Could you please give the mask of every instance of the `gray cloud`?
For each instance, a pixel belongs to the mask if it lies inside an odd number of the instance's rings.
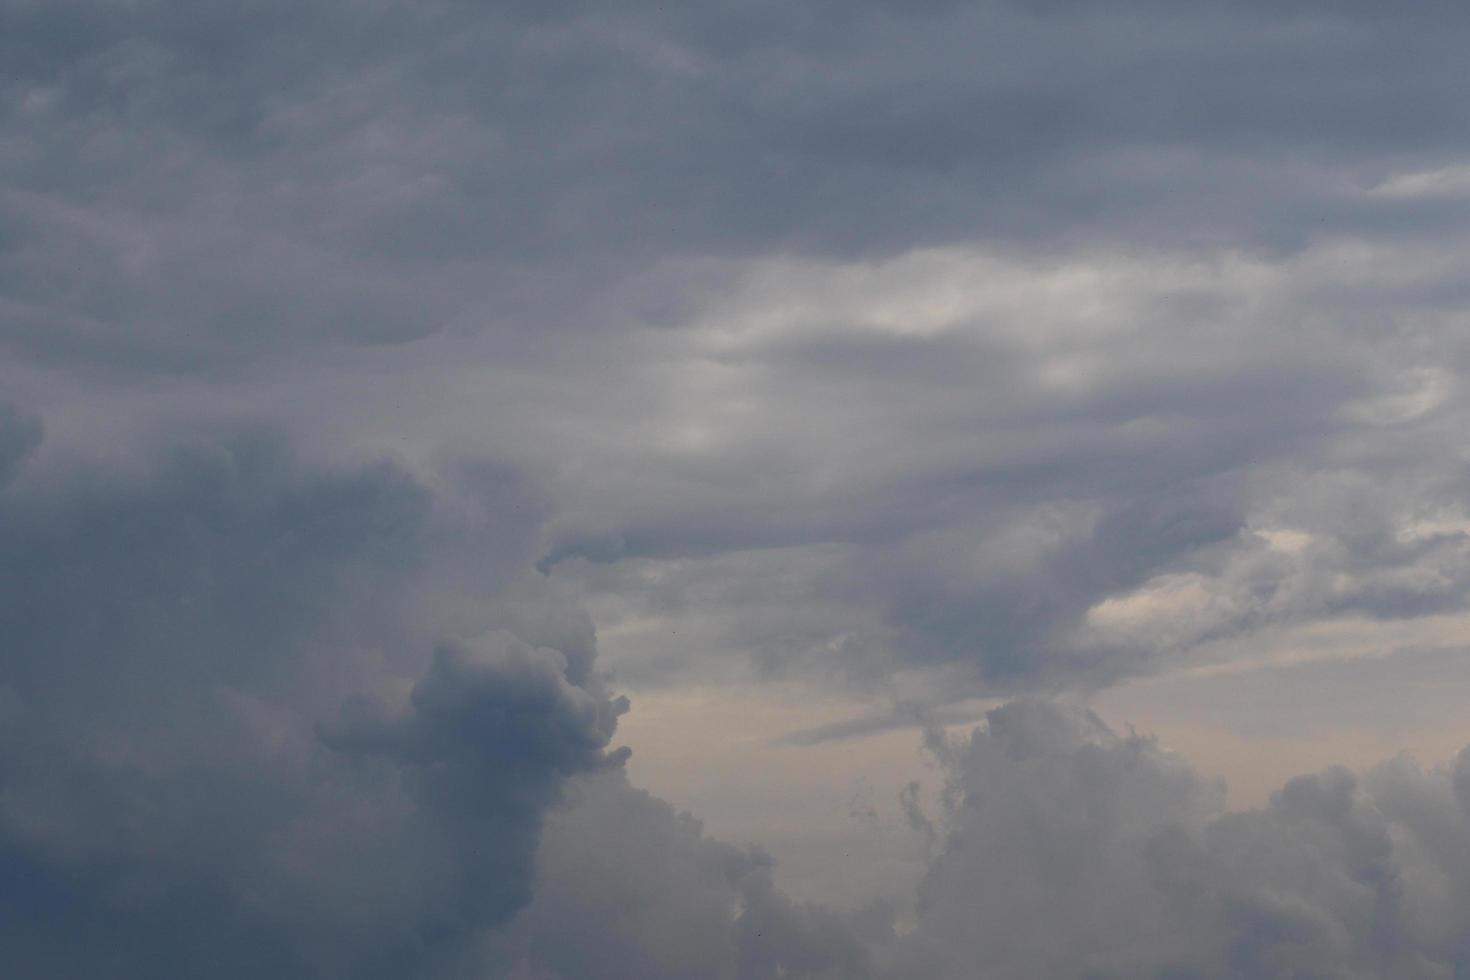
[[[891,975],[915,977],[1010,976],[1101,977],[1261,977],[1272,976],[1443,977],[1460,975],[1470,954],[1463,899],[1470,875],[1463,859],[1470,809],[1463,787],[1469,754],[1444,770],[1426,772],[1405,758],[1385,764],[1361,779],[1339,768],[1289,781],[1262,810],[1222,814],[1222,793],[1144,736],[1116,736],[1088,712],[1025,700],[1001,707],[965,742],[935,744],[950,773],[943,818],[943,846],[921,887],[918,926],[891,949]]]
[[[623,755],[605,752],[620,709],[600,685],[585,620],[554,612],[557,600],[519,583],[528,555],[527,528],[509,523],[518,502],[512,486],[470,482],[481,516],[462,513],[408,471],[385,463],[336,469],[298,462],[275,437],[246,436],[169,451],[130,475],[100,467],[13,487],[0,499],[2,686],[0,690],[0,884],[6,973],[56,976],[461,975],[477,932],[507,919],[525,902],[541,816],[567,775],[619,764]],[[492,632],[469,642],[442,637],[475,623],[455,614],[442,575],[455,560],[454,538],[466,549],[497,547],[472,579],[456,577],[458,596],[494,618],[496,604],[514,601],[520,611],[503,619],[530,639]],[[384,703],[419,673],[400,715],[379,718],[363,705]]]
[[[1467,12],[1459,4],[1062,2],[709,4],[216,3],[0,0],[0,387],[0,515],[0,948],[12,972],[52,975],[290,975],[963,976],[981,941],[997,975],[1452,976],[1466,967],[1459,779],[1393,765],[1358,783],[1338,772],[1294,782],[1260,813],[1221,817],[1214,791],[1151,747],[1050,707],[1011,705],[949,760],[952,805],[915,933],[785,900],[764,857],[713,841],[618,774],[606,668],[636,686],[778,678],[860,693],[874,710],[793,739],[841,738],[899,722],[962,718],[964,699],[1102,688],[1139,675],[1279,654],[1298,631],[1359,621],[1377,627],[1463,615],[1470,581],[1466,376]],[[239,434],[246,419],[286,435]]]
[[[38,420],[10,406],[0,404],[0,487],[4,486],[13,477],[25,460],[41,443],[43,436],[43,428]]]
[[[816,905],[792,902],[773,885],[771,860],[755,848],[740,848],[704,835],[698,820],[629,785],[621,772],[575,781],[567,805],[550,817],[539,858],[534,900],[490,945],[490,956],[510,976],[555,980],[583,977],[664,978],[856,978],[871,976],[868,956],[852,920]]]
[[[735,12],[712,8],[473,5],[445,2],[372,8],[322,1],[287,6],[10,4],[5,8],[7,142],[2,164],[10,242],[1,271],[9,347],[41,359],[127,370],[192,370],[322,343],[403,341],[456,324],[499,332],[592,325],[621,283],[668,258],[796,253],[881,256],[935,243],[1087,239],[1298,247],[1326,230],[1447,227],[1445,209],[1361,192],[1391,172],[1449,166],[1464,149],[1464,86],[1457,59],[1468,21],[1452,6],[1393,19],[1359,6],[1128,4],[1102,12],[1070,5],[754,5]]]
[[[553,814],[541,846],[534,899],[507,929],[489,940],[485,953],[507,976],[551,979],[583,976],[933,978],[966,977],[1451,977],[1464,970],[1470,951],[1470,924],[1463,913],[1470,872],[1463,855],[1470,830],[1470,749],[1444,767],[1427,771],[1403,756],[1358,777],[1341,767],[1291,779],[1261,809],[1225,812],[1223,785],[1210,782],[1145,735],[1117,735],[1087,710],[1057,702],[1022,700],[1000,706],[966,738],[929,734],[929,747],[947,775],[938,813],[926,814],[915,790],[903,797],[909,819],[934,850],[910,923],[896,928],[895,910],[877,904],[845,913],[791,902],[772,889],[769,862],[758,853],[705,837],[697,820],[629,786],[620,772],[578,780],[564,807]]]
[[[573,491],[557,522],[556,574],[582,581],[609,615],[670,625],[699,644],[739,650],[760,667],[890,685],[898,671],[940,671],[928,693],[898,688],[900,700],[1044,686],[1103,686],[1130,674],[1190,663],[1207,645],[1262,629],[1355,615],[1400,619],[1464,608],[1463,469],[1453,448],[1463,412],[1458,301],[1436,298],[1455,273],[1424,255],[1360,244],[1324,246],[1291,259],[1074,254],[1031,264],[946,249],[880,264],[758,263],[749,284],[689,319],[691,353],[676,361],[700,380],[666,412],[696,444],[682,455],[630,445],[642,464],[636,472],[614,463],[596,502]],[[632,667],[653,678],[691,665],[650,629]]]
[[[637,605],[647,563],[735,561],[787,582],[788,603],[760,602],[771,629],[748,623],[743,582],[701,596],[716,659],[876,688],[911,684],[954,693],[1100,685],[1177,660],[1202,643],[1260,625],[1357,612],[1399,616],[1458,607],[1464,577],[1451,547],[1330,545],[1347,527],[1323,529],[1311,558],[1319,584],[1342,570],[1352,584],[1331,597],[1250,562],[1255,529],[1280,509],[1311,513],[1320,487],[1399,474],[1369,520],[1403,532],[1414,509],[1464,510],[1447,444],[1462,407],[1458,220],[1465,204],[1458,44],[1469,22],[1449,5],[1393,19],[1360,5],[1121,5],[1102,12],[1067,4],[759,5],[743,9],[429,4],[372,7],[320,2],[257,6],[6,6],[4,208],[10,230],[0,262],[7,379],[46,415],[62,448],[146,409],[162,429],[199,414],[266,416],[310,440],[512,459],[546,476],[554,515],[539,565],[560,580]],[[1098,605],[1163,585],[1165,575],[1196,575],[1221,601],[1193,640],[1094,627]],[[651,637],[619,665],[647,684],[714,668]],[[674,581],[656,601],[688,608]],[[799,574],[816,551],[821,578]]]
[[[435,940],[472,937],[478,927],[503,921],[529,899],[530,871],[542,811],[555,801],[565,776],[623,763],[627,750],[609,755],[605,750],[625,701],[609,702],[593,684],[591,692],[571,682],[566,655],[548,647],[535,648],[503,632],[486,637],[474,647],[440,646],[426,675],[413,688],[408,712],[393,715],[370,703],[351,702],[341,718],[320,730],[326,745],[349,756],[386,759],[399,766],[405,786],[421,806],[422,826],[414,829],[413,838],[453,841],[452,869],[457,882],[431,924]]]

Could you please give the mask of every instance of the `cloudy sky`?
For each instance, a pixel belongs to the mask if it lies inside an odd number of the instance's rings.
[[[1470,978],[1470,390],[1470,8],[1455,2],[1064,0],[620,3],[435,0],[0,0],[0,974],[17,977],[971,980],[978,978]]]

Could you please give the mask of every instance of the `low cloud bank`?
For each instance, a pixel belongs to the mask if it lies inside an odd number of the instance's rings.
[[[1402,757],[1359,777],[1340,767],[1291,780],[1259,811],[1224,813],[1223,787],[1209,783],[1146,736],[1113,734],[1091,713],[1047,702],[1019,700],[997,709],[965,741],[932,741],[949,774],[941,825],[943,843],[920,890],[918,928],[895,944],[889,975],[908,977],[1455,977],[1470,964],[1470,749],[1448,767],[1428,772]]]
[[[966,738],[930,737],[930,747],[948,775],[940,813],[928,816],[909,798],[909,817],[935,847],[911,923],[854,895],[855,914],[791,903],[770,887],[770,869],[760,855],[702,837],[697,821],[628,786],[620,773],[580,784],[571,806],[553,818],[542,850],[536,897],[500,939],[507,975],[562,980],[584,977],[884,978],[888,980],[983,978],[1448,978],[1466,975],[1470,960],[1470,748],[1445,767],[1428,770],[1403,757],[1358,776],[1340,767],[1292,779],[1260,810],[1226,813],[1224,791],[1144,735],[1115,733],[1085,709],[1049,701],[1019,700],[997,708]]]

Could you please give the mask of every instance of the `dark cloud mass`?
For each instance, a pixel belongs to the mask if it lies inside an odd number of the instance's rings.
[[[1327,231],[1444,226],[1446,210],[1361,193],[1393,173],[1450,166],[1464,149],[1466,90],[1458,59],[1470,21],[1451,4],[1391,17],[1357,5],[1063,4],[751,4],[734,11],[706,5],[410,4],[12,3],[2,10],[6,250],[1,270],[11,348],[39,358],[153,372],[232,363],[317,343],[405,341],[459,322],[504,332],[594,319],[618,281],[670,257],[747,256],[779,251],[883,257],[916,246],[983,240],[1040,243],[1083,237],[1137,242],[1298,247]]]
[[[801,2],[697,3],[0,0],[0,975],[12,977],[1005,978],[1470,977],[1470,762],[1426,772],[1404,759],[1296,778],[1258,810],[1226,812],[1222,789],[1145,737],[1117,735],[1077,704],[1173,678],[1218,722],[1229,690],[1255,707],[1222,727],[1345,731],[1413,713],[1383,694],[1459,684],[1470,582],[1470,306],[1464,272],[1470,253],[1470,5],[1446,2]],[[778,686],[815,704],[804,730],[762,733],[786,747],[720,834],[782,789],[805,790],[821,752],[901,727],[968,719],[1008,698],[966,742],[928,737],[948,789],[934,806],[916,782],[884,847],[931,846],[913,908],[850,893],[808,902],[759,847],[727,843],[633,782],[614,732],[633,695],[761,698]],[[740,741],[703,718],[670,735],[692,770]],[[837,832],[801,826],[790,836],[818,855]]]
[[[407,472],[386,463],[337,471],[300,463],[273,437],[248,437],[175,450],[140,475],[92,470],[43,487],[12,489],[0,502],[0,607],[5,685],[0,703],[0,896],[5,974],[13,976],[454,976],[477,931],[508,919],[525,900],[540,820],[567,775],[620,764],[622,755],[605,753],[621,704],[605,695],[584,643],[557,650],[496,631],[468,640],[439,636],[415,584],[433,580],[440,535],[466,533],[465,526],[441,526],[433,491]],[[506,540],[504,550],[474,586],[512,593],[517,559]],[[392,691],[417,675],[404,707],[394,708]],[[515,500],[488,496],[478,502],[488,516]],[[466,598],[493,608],[495,593]],[[556,639],[556,615],[540,633]]]

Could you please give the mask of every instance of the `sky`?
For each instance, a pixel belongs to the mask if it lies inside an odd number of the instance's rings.
[[[0,0],[0,975],[20,977],[984,980],[1470,978],[1470,307],[1470,7],[1446,1],[850,0],[590,4],[574,0]]]

